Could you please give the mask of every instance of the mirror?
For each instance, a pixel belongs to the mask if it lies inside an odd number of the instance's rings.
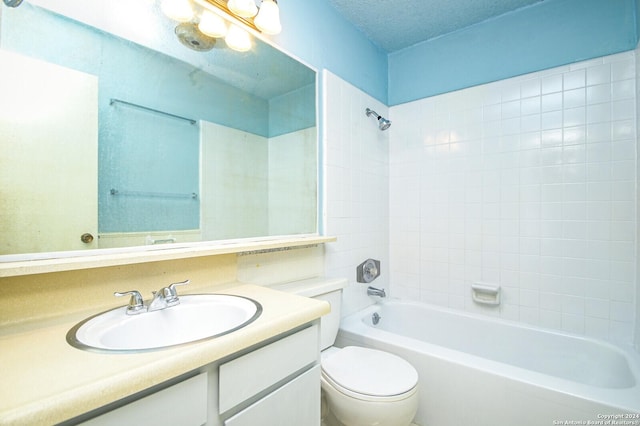
[[[250,52],[234,52],[219,38],[210,51],[196,51],[187,47],[202,47],[197,33],[175,29],[178,23],[163,15],[155,0],[25,0],[18,8],[0,7],[0,220],[0,260],[16,260],[10,255],[284,235],[317,233],[317,187],[316,72],[254,36]]]

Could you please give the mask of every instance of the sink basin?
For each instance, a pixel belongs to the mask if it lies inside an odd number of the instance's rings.
[[[252,299],[232,295],[216,294],[180,295],[180,304],[166,309],[132,315],[126,315],[126,306],[107,311],[84,320],[67,332],[67,341],[73,346],[81,349],[114,352],[135,352],[156,350],[209,339],[233,332],[249,324],[259,317],[262,311],[261,305]]]

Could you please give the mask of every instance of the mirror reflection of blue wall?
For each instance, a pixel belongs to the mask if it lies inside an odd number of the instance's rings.
[[[130,232],[198,229],[200,225],[200,200],[188,195],[199,192],[199,121],[204,120],[266,137],[276,136],[315,125],[315,108],[307,108],[315,103],[315,83],[270,100],[263,99],[226,84],[214,76],[176,59],[25,3],[21,8],[11,10],[13,26],[3,27],[2,47],[98,76],[99,80],[99,232]],[[111,101],[115,99],[194,120],[195,124],[166,115]],[[112,188],[120,192],[120,196],[112,196]],[[121,195],[130,191],[137,195]]]

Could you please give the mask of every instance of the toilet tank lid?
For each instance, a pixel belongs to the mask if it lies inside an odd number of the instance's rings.
[[[412,365],[400,357],[390,353],[378,350],[353,346],[348,346],[322,360],[322,371],[339,385],[349,390],[360,394],[383,397],[403,394],[414,388],[418,382],[418,373]]]
[[[333,291],[341,290],[347,286],[348,281],[344,278],[315,277],[315,278],[308,279],[290,282],[271,285],[270,288],[281,291],[307,297],[314,297],[329,293]]]

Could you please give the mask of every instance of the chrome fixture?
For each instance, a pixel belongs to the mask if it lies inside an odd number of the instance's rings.
[[[380,274],[380,261],[373,259],[368,259],[364,261],[364,262],[357,266],[356,273],[357,271],[357,282],[364,283],[369,283],[376,279]]]
[[[381,318],[381,316],[376,312],[375,311],[372,315],[372,323],[373,325],[377,325],[379,322]]]
[[[140,293],[135,290],[124,292],[115,292],[114,295],[118,297],[126,296],[127,295],[131,295],[129,303],[126,310],[126,315],[135,315],[141,313],[145,308],[143,299]]]
[[[271,35],[279,34],[282,30],[277,0],[262,0],[261,7],[257,7],[254,0],[162,0],[161,7],[163,13],[170,18],[180,23],[176,29],[176,33],[183,44],[195,50],[204,51],[212,49],[217,38],[223,38],[229,48],[242,52],[251,50],[251,36],[240,26],[245,26],[258,32]]]
[[[5,5],[9,7],[13,7],[13,8],[17,7],[21,4],[23,0],[3,0]]]
[[[367,295],[371,296],[375,296],[383,298],[387,297],[384,289],[380,289],[370,286],[367,289]]]
[[[153,298],[149,304],[145,307],[142,295],[138,291],[134,290],[125,292],[115,292],[114,295],[118,297],[129,295],[131,295],[129,303],[126,310],[126,315],[136,315],[145,312],[150,312],[165,309],[179,304],[180,302],[177,292],[176,287],[177,286],[190,284],[190,280],[186,280],[182,282],[173,283],[167,287],[163,287],[159,291],[153,292]]]
[[[388,129],[391,125],[391,121],[383,117],[376,112],[368,108],[366,110],[366,115],[369,116],[375,116],[377,119],[379,124],[378,125],[379,129],[383,131]]]
[[[153,292],[153,299],[149,304],[147,308],[147,312],[150,312],[167,308],[177,305],[180,303],[177,293],[176,286],[189,284],[191,280],[184,280],[186,281],[171,284],[170,286],[162,288],[156,292]]]

